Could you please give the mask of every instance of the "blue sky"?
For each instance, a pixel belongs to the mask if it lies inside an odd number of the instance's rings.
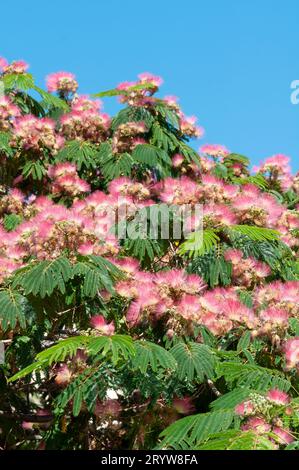
[[[172,0],[153,0],[146,2],[135,0],[77,0],[52,0],[46,3],[33,0],[10,2],[1,5],[1,37],[0,54],[10,60],[20,58],[30,63],[31,69],[39,84],[43,84],[46,73],[62,70],[73,71],[79,80],[81,93],[90,93],[112,88],[122,80],[135,80],[137,73],[149,71],[162,76],[165,81],[160,94],[173,94],[180,97],[180,104],[187,115],[197,115],[200,123],[206,130],[205,139],[194,143],[196,149],[202,143],[223,143],[235,152],[249,156],[254,163],[277,152],[291,156],[293,169],[299,170],[299,105],[292,105],[290,99],[292,81],[299,78],[299,0]],[[117,106],[113,98],[105,99],[105,111],[112,113],[116,111]]]

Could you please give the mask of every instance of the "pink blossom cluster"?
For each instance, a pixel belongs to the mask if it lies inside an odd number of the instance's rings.
[[[0,96],[0,131],[7,131],[11,129],[12,127],[12,123],[13,119],[20,116],[20,111],[18,107],[14,104],[8,96]]]
[[[265,436],[267,435],[269,439],[278,445],[286,445],[296,440],[290,429],[285,426],[280,416],[284,413],[290,416],[295,412],[290,403],[291,400],[288,394],[278,389],[271,389],[265,396],[254,394],[252,394],[252,397],[237,405],[234,411],[245,420],[240,428],[244,431],[253,431],[257,434]]]
[[[78,177],[77,169],[76,165],[68,162],[62,163],[49,167],[48,171],[48,175],[53,181],[51,189],[52,194],[56,196],[63,195],[73,196],[74,197],[80,194],[90,192],[90,186],[88,182]]]
[[[39,119],[32,115],[28,114],[17,118],[13,124],[13,134],[11,140],[11,145],[16,148],[25,151],[32,151],[41,154],[46,150],[53,154],[54,154],[64,145],[64,139],[55,131],[55,122],[48,118],[43,118]]]
[[[90,100],[86,97],[77,97],[72,102],[71,111],[61,117],[61,126],[60,133],[68,140],[72,140],[89,141],[93,143],[99,143],[103,141],[108,137],[110,124],[111,121],[109,116],[105,113],[99,112],[101,104],[99,101],[95,101]]]
[[[159,87],[163,82],[162,78],[147,72],[145,72],[138,75],[139,80],[132,82],[121,82],[117,87],[120,93],[120,103],[127,103],[132,106],[143,106],[152,105],[154,101],[151,96],[159,89]]]
[[[0,73],[5,74],[25,74],[29,66],[26,62],[22,60],[18,60],[14,61],[9,64],[8,62],[5,58],[1,57],[0,58]]]
[[[147,132],[147,128],[144,122],[140,121],[136,122],[129,122],[119,125],[113,136],[112,143],[112,148],[114,153],[120,153],[131,152],[138,144],[142,144],[146,143],[146,139],[139,137]]]
[[[78,87],[78,84],[75,78],[74,74],[67,72],[58,72],[48,75],[46,82],[47,88],[49,92],[75,93]]]
[[[218,144],[204,144],[200,149],[201,153],[211,157],[223,159],[226,156],[230,154],[230,152],[225,146]]]
[[[271,269],[266,263],[259,261],[252,257],[245,258],[241,250],[233,249],[228,249],[224,254],[224,258],[232,263],[232,274],[233,280],[236,285],[240,285],[248,288],[252,288],[263,282],[271,273]]]

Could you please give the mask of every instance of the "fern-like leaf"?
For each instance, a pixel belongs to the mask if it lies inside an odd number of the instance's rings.
[[[159,445],[160,450],[161,449],[175,448],[179,443],[184,443],[184,449],[192,449],[201,442],[207,439],[210,435],[221,431],[225,431],[232,426],[235,415],[234,410],[216,410],[218,411],[189,416],[176,421],[167,428],[161,433],[162,441]]]
[[[133,368],[138,369],[144,374],[146,373],[149,367],[155,372],[156,372],[161,368],[167,371],[172,371],[176,369],[177,363],[173,355],[162,347],[151,342],[142,340],[135,342],[136,350],[136,354],[133,359]]]
[[[189,235],[188,239],[181,244],[179,250],[180,254],[185,255],[185,254],[189,257],[201,256],[208,252],[219,243],[220,239],[214,230],[210,229],[205,229],[207,230],[193,232]]]
[[[179,380],[184,380],[193,381],[195,378],[197,382],[202,382],[206,378],[212,378],[215,372],[216,359],[214,354],[208,346],[201,344],[190,342],[188,343],[178,342],[170,351],[177,362],[178,366],[177,372]]]
[[[15,328],[17,321],[23,329],[26,325],[26,320],[24,311],[24,307],[26,302],[26,298],[16,291],[9,287],[10,288],[0,290],[0,324],[2,329],[6,330],[9,328]]]

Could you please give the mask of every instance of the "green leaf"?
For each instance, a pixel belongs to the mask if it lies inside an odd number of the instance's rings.
[[[74,140],[66,143],[63,149],[59,151],[55,157],[56,161],[69,161],[75,164],[80,171],[83,166],[88,169],[97,167],[98,154],[98,150],[92,143],[88,142]]]
[[[41,104],[45,107],[48,108],[55,108],[60,109],[64,111],[69,111],[69,107],[67,103],[63,100],[58,97],[47,92],[35,85],[32,88],[39,93],[43,100]]]
[[[131,337],[126,335],[115,335],[111,336],[101,336],[92,338],[89,342],[88,347],[88,353],[91,355],[99,355],[105,357],[108,355],[111,356],[112,363],[116,365],[119,361],[121,359],[127,360],[131,357],[135,355],[135,346],[133,342]]]
[[[82,405],[83,398],[82,394],[82,390],[80,389],[81,388],[77,389],[74,395],[73,404],[73,408],[72,410],[75,417],[79,415]]]
[[[23,90],[32,89],[34,88],[34,81],[33,76],[29,73],[24,73],[20,74],[16,73],[9,73],[11,74],[6,74],[0,79],[3,81],[5,89],[13,89],[15,88]]]
[[[236,406],[243,401],[249,398],[250,394],[254,391],[252,389],[248,388],[237,388],[221,396],[215,400],[210,404],[210,406],[213,410],[230,409],[235,409]]]
[[[121,124],[129,122],[140,122],[140,121],[144,122],[148,129],[150,128],[153,122],[153,117],[150,112],[146,109],[141,107],[136,107],[127,107],[121,110],[115,117],[112,122],[111,127],[114,132]]]
[[[113,285],[114,281],[122,278],[123,274],[114,264],[99,256],[90,255],[85,257],[81,256],[78,261],[74,266],[73,271],[73,275],[83,277],[83,283],[82,288],[84,296],[92,298],[98,294],[100,290],[105,289],[114,294]]]
[[[17,321],[23,329],[26,325],[26,320],[24,311],[24,307],[26,302],[26,298],[16,291],[9,287],[10,288],[0,290],[0,324],[2,329],[6,330],[9,328],[15,328]]]
[[[237,351],[240,352],[244,350],[248,349],[249,346],[251,341],[251,331],[247,330],[242,335],[237,345]]]
[[[125,90],[113,89],[101,92],[94,94],[92,94],[92,97],[99,98],[106,97],[110,97],[120,95],[127,95],[131,93],[132,92],[147,89],[151,89],[156,87],[153,84],[149,83],[144,83],[140,84],[134,85]]]
[[[26,295],[31,294],[31,293],[36,296],[38,295],[42,298],[51,295],[57,287],[61,293],[65,293],[65,284],[72,276],[72,268],[70,263],[67,258],[61,257],[54,260],[47,260],[36,262],[29,264],[24,268],[19,269],[15,273],[13,281],[13,287],[20,286],[23,288]]]
[[[13,151],[10,145],[11,134],[7,132],[0,132],[0,153],[4,153],[9,156],[11,156],[13,155]]]
[[[275,230],[267,228],[253,226],[245,225],[233,225],[235,226],[231,226],[226,230],[236,232],[238,233],[246,236],[252,240],[257,241],[270,241],[277,240],[279,237],[279,232]]]
[[[190,257],[201,256],[206,253],[218,244],[220,240],[219,236],[215,232],[214,230],[210,229],[206,229],[200,232],[198,231],[191,233],[186,241],[181,244],[179,249],[179,253],[183,255],[186,254]]]
[[[132,153],[132,158],[138,162],[151,166],[155,166],[159,163],[165,164],[171,166],[172,162],[167,153],[163,150],[158,148],[153,145],[149,144],[138,144],[134,149]]]
[[[6,231],[11,231],[15,230],[18,225],[22,222],[22,217],[18,214],[13,213],[11,214],[6,214],[4,217],[3,221],[3,225]]]
[[[136,349],[136,353],[133,359],[133,368],[138,369],[144,374],[146,373],[149,367],[155,372],[156,372],[161,368],[167,371],[175,370],[177,366],[176,360],[174,359],[173,355],[162,347],[151,342],[141,340],[136,342],[135,343]]]
[[[47,170],[44,165],[43,162],[39,161],[29,161],[27,162],[26,162],[22,169],[22,175],[26,178],[30,177],[30,176],[35,180],[42,180],[43,176],[47,175]]]
[[[109,181],[120,176],[130,176],[134,162],[133,158],[130,154],[126,153],[115,155],[112,152],[111,146],[107,143],[101,145],[99,156],[99,161],[101,170],[106,180]]]
[[[178,363],[178,368],[177,373],[179,380],[184,380],[193,381],[195,378],[197,382],[201,382],[205,380],[205,378],[209,378],[213,377],[216,365],[216,359],[214,354],[208,346],[201,344],[191,342],[187,343],[179,342],[170,350],[170,352]]]
[[[230,166],[235,163],[240,163],[245,166],[249,166],[250,162],[250,160],[246,157],[242,155],[233,153],[230,154],[225,156],[224,163],[226,166]]]
[[[180,443],[184,442],[187,449],[192,449],[196,445],[208,438],[212,434],[229,429],[232,426],[235,415],[234,410],[216,410],[218,411],[189,416],[176,421],[163,431],[159,436],[163,438],[159,446],[160,449],[164,449],[175,448]]]
[[[218,377],[224,377],[227,383],[229,383],[231,387],[245,387],[258,391],[266,391],[272,388],[277,388],[284,391],[288,391],[292,384],[286,379],[283,373],[275,369],[270,369],[251,364],[246,364],[234,362],[222,362],[224,363],[219,363],[217,367]]]
[[[246,450],[276,450],[276,444],[272,441],[266,436],[258,434],[253,431],[247,431],[231,430],[224,432],[215,434],[210,436],[209,440],[205,443],[197,447],[196,446],[196,450],[239,450],[237,451]]]

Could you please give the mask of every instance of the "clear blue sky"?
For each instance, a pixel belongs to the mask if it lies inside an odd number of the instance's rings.
[[[290,83],[299,77],[299,0],[293,0],[138,0],[52,0],[48,2],[29,0],[17,1],[1,3],[1,37],[0,54],[11,60],[21,58],[30,63],[32,72],[41,85],[47,73],[62,70],[73,71],[79,80],[81,93],[90,93],[108,89],[124,80],[134,80],[138,72],[149,71],[162,76],[165,81],[160,93],[178,95],[183,109],[187,115],[197,114],[200,123],[206,130],[206,137],[194,145],[198,148],[201,142],[222,143],[234,151],[251,157],[254,163],[275,153],[284,153],[292,157],[293,169],[299,169],[299,107],[290,103]],[[112,114],[117,108],[113,98],[105,99],[105,109]]]

